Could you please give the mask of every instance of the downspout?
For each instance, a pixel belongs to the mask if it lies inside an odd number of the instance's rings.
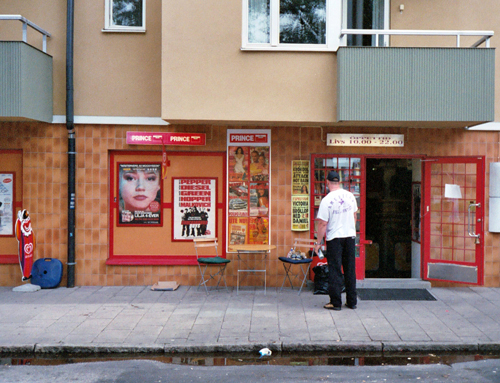
[[[74,0],[67,0],[67,25],[66,48],[66,125],[68,133],[68,238],[67,261],[67,288],[73,288],[75,283],[75,215],[76,193],[75,187],[76,161],[76,149],[74,124],[73,73],[73,46],[74,24]]]

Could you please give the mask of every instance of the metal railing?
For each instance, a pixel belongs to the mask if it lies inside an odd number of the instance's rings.
[[[494,31],[466,31],[444,30],[401,30],[371,29],[372,30],[364,29],[342,29],[340,36],[341,38],[347,35],[371,35],[375,36],[375,46],[379,47],[379,36],[400,35],[427,36],[456,36],[456,47],[460,47],[460,36],[482,36],[479,40],[474,43],[471,47],[478,47],[485,42],[486,49],[490,47],[490,38],[494,35]]]
[[[43,52],[46,53],[47,47],[47,37],[51,37],[51,34],[35,24],[28,20],[24,17],[20,15],[0,15],[0,20],[20,20],[23,24],[22,30],[23,32],[23,42],[27,43],[27,27],[29,26],[43,35]]]

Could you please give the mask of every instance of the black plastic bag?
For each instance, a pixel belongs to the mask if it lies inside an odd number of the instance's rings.
[[[318,295],[320,294],[324,295],[328,295],[328,267],[327,263],[322,265],[318,265],[313,268],[314,276],[314,295]],[[345,286],[344,275],[342,275],[342,292],[345,293]]]
[[[314,295],[323,294],[328,296],[328,264],[318,265],[313,268],[314,276]]]

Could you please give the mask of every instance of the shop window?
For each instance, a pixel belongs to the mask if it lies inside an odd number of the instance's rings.
[[[104,31],[125,32],[145,32],[145,24],[146,0],[105,0],[105,26]]]

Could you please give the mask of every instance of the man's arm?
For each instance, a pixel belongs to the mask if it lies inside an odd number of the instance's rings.
[[[325,235],[328,222],[320,219],[317,219],[317,241],[315,247],[314,246],[315,253],[318,253],[318,251],[321,245],[321,243]]]

